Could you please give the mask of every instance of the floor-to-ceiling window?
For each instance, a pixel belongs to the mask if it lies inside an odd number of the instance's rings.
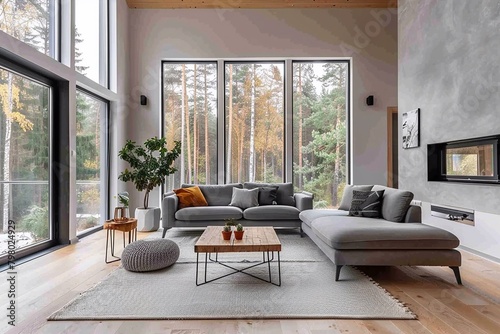
[[[336,61],[293,61],[293,180],[296,190],[305,190],[315,194],[315,208],[338,207],[347,180],[348,152],[347,148],[348,142],[348,107],[349,63]]]
[[[0,262],[4,262],[8,250],[14,247],[17,251],[48,241],[53,237],[51,219],[51,116],[52,112],[51,101],[51,87],[37,80],[17,73],[5,68],[0,67],[0,222]]]
[[[337,207],[344,187],[349,178],[349,98],[350,62],[346,60],[311,60],[278,59],[274,60],[218,60],[210,62],[212,68],[208,85],[193,78],[199,77],[201,63],[196,64],[189,61],[163,61],[163,134],[171,145],[174,140],[183,140],[183,156],[175,162],[179,172],[166,181],[166,191],[178,187],[182,183],[281,182],[293,182],[296,190],[312,192],[315,196],[315,207]],[[209,112],[201,114],[206,116],[207,125],[204,129],[200,128],[200,102],[208,98]],[[199,170],[209,170],[212,176],[208,179],[201,176]],[[205,135],[206,147],[197,144]]]
[[[284,176],[284,62],[225,62],[225,138],[226,182],[283,182]]]
[[[194,183],[213,184],[217,183],[217,62],[163,62],[163,131],[168,144],[172,145],[177,140],[182,142],[181,156],[176,160],[175,165],[178,171],[166,180],[167,189],[179,188],[182,183]]]
[[[107,117],[108,103],[98,97],[82,91],[77,91],[77,97],[76,120],[77,124],[76,133],[76,170],[77,184],[76,188],[77,194],[77,232],[82,233],[102,224],[105,219],[107,206],[107,173],[108,169],[107,162]]]

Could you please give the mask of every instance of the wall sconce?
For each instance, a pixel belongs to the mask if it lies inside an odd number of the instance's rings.
[[[141,95],[140,98],[140,104],[143,105],[147,105],[147,97],[145,95]]]
[[[366,99],[366,103],[369,107],[370,106],[374,105],[374,97],[375,96],[371,95],[367,97]]]

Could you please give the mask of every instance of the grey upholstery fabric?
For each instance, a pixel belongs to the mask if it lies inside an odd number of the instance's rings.
[[[207,206],[203,207],[192,207],[184,208],[179,210],[175,213],[175,217],[177,220],[188,221],[214,221],[228,219],[232,218],[236,219],[240,219],[243,217],[243,213],[241,209],[237,207],[229,206]]]
[[[152,240],[139,240],[127,245],[122,254],[122,265],[127,271],[142,272],[153,271],[167,267],[175,263],[179,257],[180,251],[179,247],[174,241],[166,239],[154,239]]]
[[[303,193],[296,193],[295,196],[295,203],[296,208],[300,211],[309,210],[313,208],[313,195],[309,193],[305,192],[301,192]]]
[[[277,197],[278,186],[273,186],[275,187],[259,187],[259,191],[258,200],[259,205],[274,205]]]
[[[353,190],[364,191],[368,191],[372,190],[373,185],[346,185],[344,189],[343,196],[340,205],[338,209],[341,210],[349,211],[350,209],[353,196]]]
[[[311,228],[311,224],[316,218],[334,216],[341,216],[345,217],[349,215],[348,211],[329,209],[313,209],[315,210],[310,209],[312,210],[307,210],[303,211],[299,214],[299,218],[306,224]]]
[[[421,207],[417,206],[410,205],[405,217],[405,223],[420,223],[422,219],[421,215]]]
[[[375,191],[384,190],[384,194],[382,202],[382,217],[386,220],[394,222],[403,222],[409,207],[410,207],[410,203],[413,199],[413,193],[408,191],[400,190],[379,185],[375,185],[372,190]]]
[[[286,205],[295,206],[294,191],[292,183],[257,183],[245,182],[243,186],[246,189],[253,189],[261,187],[267,187],[278,186],[277,198],[276,199],[277,204],[282,205]]]
[[[185,188],[194,186],[198,186],[203,194],[209,206],[223,206],[228,205],[231,201],[233,190],[233,188],[237,188],[242,189],[243,185],[239,183],[233,183],[235,184],[219,185],[209,185],[187,184],[182,184],[181,188]]]
[[[241,208],[241,209],[245,209],[258,206],[259,204],[258,200],[259,192],[259,188],[253,189],[243,189],[233,188],[233,192],[231,202],[229,205]]]
[[[243,217],[248,220],[286,220],[299,219],[299,215],[300,211],[295,207],[283,205],[271,205],[269,206],[264,206],[254,207],[246,209],[243,213]]]
[[[438,249],[452,249],[458,246],[459,242],[458,238],[449,232],[438,228],[418,223],[412,223],[402,224],[391,222],[381,219],[358,217],[337,217],[332,216],[315,219],[311,224],[313,232],[324,242],[331,247],[337,249]]]

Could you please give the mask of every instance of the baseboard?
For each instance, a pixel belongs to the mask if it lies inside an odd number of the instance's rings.
[[[479,256],[496,263],[500,264],[500,258],[495,257],[484,253],[470,248],[462,245],[461,244],[458,248],[473,254]]]

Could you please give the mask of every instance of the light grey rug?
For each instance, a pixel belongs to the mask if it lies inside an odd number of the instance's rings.
[[[233,275],[202,286],[195,286],[196,258],[193,247],[201,232],[169,231],[166,236],[180,245],[181,255],[178,262],[171,267],[158,271],[146,273],[137,273],[129,272],[120,267],[92,289],[85,292],[49,317],[49,320],[111,320],[142,319],[146,320],[163,319],[269,319],[296,318],[342,318],[365,319],[416,319],[412,312],[369,278],[355,268],[343,267],[340,281],[334,282],[334,266],[309,238],[302,238],[296,233],[278,233],[283,246],[281,256],[282,287],[278,287],[242,274]],[[259,261],[263,255],[252,253],[243,254],[219,254],[219,260],[226,259],[236,267],[245,267],[250,262]],[[225,268],[217,264],[209,264],[208,272],[209,278],[228,272]],[[267,267],[255,267],[249,272],[266,277]],[[155,233],[150,237],[161,237],[160,233]]]

